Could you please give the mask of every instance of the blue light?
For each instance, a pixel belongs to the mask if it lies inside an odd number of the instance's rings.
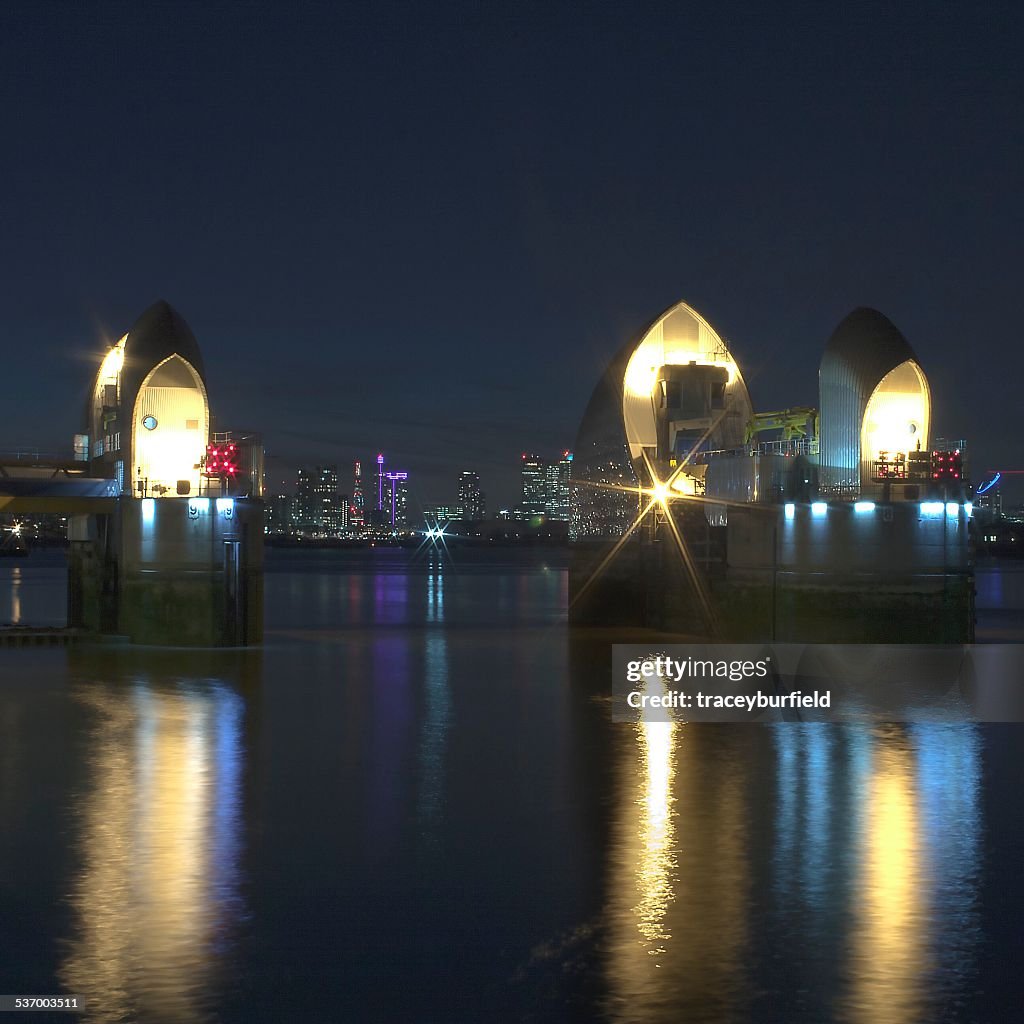
[[[225,516],[229,517],[233,514],[234,498],[216,498],[216,512],[225,514]]]
[[[816,517],[827,515],[828,505],[824,502],[815,502],[811,504],[812,514]]]
[[[855,513],[867,513],[875,511],[875,503],[870,501],[859,501],[854,504]]]
[[[941,515],[944,510],[944,506],[942,502],[934,501],[922,502],[920,505],[920,514],[929,516]]]
[[[786,520],[790,520],[794,519],[795,513],[795,504],[791,502],[785,504],[784,508],[784,512]]]
[[[998,483],[1001,477],[1001,472],[996,472],[995,476],[989,481],[978,488],[976,493],[981,495],[985,493]]]
[[[948,502],[945,507],[946,514],[949,516],[957,516],[959,511],[959,505],[954,502]]]
[[[141,514],[143,524],[150,525],[153,523],[155,514],[155,498],[143,498],[141,504]]]
[[[972,517],[973,511],[973,502],[965,502],[963,507],[966,515],[968,518]]]
[[[202,512],[207,512],[209,508],[209,498],[188,498],[188,505],[190,514],[196,515]]]

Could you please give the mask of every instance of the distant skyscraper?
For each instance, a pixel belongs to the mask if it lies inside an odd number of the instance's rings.
[[[273,535],[293,535],[295,531],[295,498],[287,495],[276,495],[266,499],[265,514],[266,533]]]
[[[312,472],[304,468],[299,468],[297,475],[296,489],[294,497],[294,525],[297,533],[306,534],[313,532],[315,520],[315,501],[313,492],[314,476]]]
[[[473,471],[462,471],[459,476],[457,490],[457,506],[461,511],[461,518],[470,521],[478,521],[485,518],[485,497],[480,485],[479,475]]]
[[[523,454],[521,464],[522,497],[517,511],[519,518],[529,519],[542,514],[551,520],[568,521],[570,504],[570,485],[573,454],[566,450],[557,461],[545,459],[533,454]]]
[[[384,457],[382,453],[379,453],[376,460],[377,464],[377,473],[376,477],[377,491],[375,509],[378,512],[383,512],[385,508],[385,482]]]
[[[557,462],[552,462],[548,464],[546,472],[547,492],[545,496],[546,502],[546,513],[549,519],[568,522],[570,511],[570,485],[573,456],[571,452],[565,451]]]
[[[408,525],[408,473],[404,471],[387,471],[383,476],[387,486],[385,494],[385,506],[384,511],[387,522],[393,527]]]
[[[364,497],[362,489],[362,482],[361,461],[357,459],[354,463],[352,498],[346,528],[350,528],[355,531],[361,530],[365,524],[365,512]]]
[[[546,514],[546,497],[547,485],[545,460],[533,454],[523,453],[521,461],[521,481],[522,489],[520,505],[520,511],[523,518],[530,518],[534,516]]]
[[[296,500],[299,532],[312,536],[338,536],[341,532],[344,512],[342,496],[338,493],[338,474],[335,466],[318,466],[312,470],[300,469],[298,473]]]

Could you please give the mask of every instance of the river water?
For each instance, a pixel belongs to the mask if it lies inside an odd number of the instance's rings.
[[[989,1022],[1019,1019],[1024,893],[1023,727],[950,724],[889,726],[612,724],[608,708],[609,651],[604,637],[567,631],[564,557],[539,552],[411,563],[404,552],[271,552],[266,580],[266,645],[252,652],[0,649],[0,993],[76,993],[86,1000],[85,1021],[432,1021],[793,1022]],[[63,623],[65,582],[59,554],[0,562],[0,622]],[[988,566],[978,577],[980,637],[1024,640],[1024,565]]]

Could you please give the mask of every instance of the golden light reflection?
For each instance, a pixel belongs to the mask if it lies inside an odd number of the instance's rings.
[[[16,625],[20,624],[22,615],[21,600],[22,575],[20,566],[15,566],[12,571],[11,582],[11,624]]]
[[[635,911],[639,930],[649,955],[658,956],[665,952],[664,942],[670,937],[663,921],[674,895],[672,885],[674,824],[672,818],[675,734],[677,727],[674,722],[642,721],[637,724],[640,744],[644,786],[639,827],[641,853],[637,870],[637,887],[640,899]],[[662,678],[652,678],[646,687],[647,692],[663,695],[667,692]]]
[[[71,902],[77,917],[76,934],[60,975],[67,990],[84,995],[89,1022],[147,1019],[186,1021],[202,1019],[201,1002],[218,962],[214,947],[228,931],[237,907],[241,701],[233,692],[221,686],[196,691],[164,690],[139,685],[130,691],[92,686],[81,698],[98,716],[92,739],[92,786],[81,802],[82,867],[72,887]]]
[[[620,781],[614,815],[607,915],[609,934],[609,1018],[615,1020],[739,1020],[745,980],[746,912],[749,888],[747,773],[736,746],[736,733],[675,723],[639,723],[618,755],[617,774]],[[648,693],[663,685],[655,680]]]
[[[913,752],[906,737],[894,727],[876,739],[870,770],[861,839],[861,877],[855,894],[849,1020],[873,1024],[883,1020],[890,1024],[909,1024],[923,1019],[923,983],[927,969],[927,880],[919,828]]]

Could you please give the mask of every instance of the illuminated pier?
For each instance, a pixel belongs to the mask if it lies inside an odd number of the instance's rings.
[[[86,406],[83,433],[75,435],[74,460],[12,459],[0,465],[0,510],[19,513],[57,513],[69,517],[68,627],[76,634],[112,635],[137,643],[205,646],[258,644],[262,636],[262,447],[257,438],[212,435],[210,407],[201,354],[194,335],[179,314],[161,300],[146,310],[129,331],[103,354]]]
[[[725,342],[700,314],[682,302],[666,311],[618,354],[595,389],[577,437],[571,513],[572,564],[569,618],[576,623],[653,627],[696,636],[738,640],[966,642],[973,638],[973,568],[970,536],[971,494],[961,447],[930,440],[932,412],[928,381],[909,343],[880,312],[859,308],[842,321],[827,344],[819,369],[820,406],[755,413],[739,364]]]

